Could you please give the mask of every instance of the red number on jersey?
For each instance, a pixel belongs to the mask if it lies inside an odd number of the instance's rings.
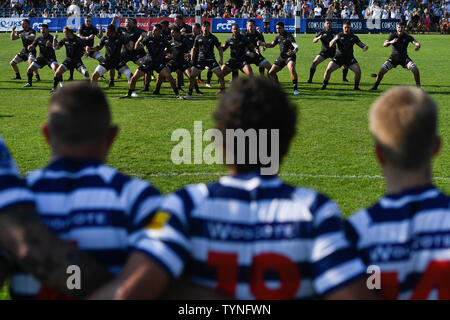
[[[438,299],[443,300],[450,300],[450,261],[431,261],[426,270],[423,274],[418,283],[412,295],[411,299],[416,300],[422,300],[427,299],[429,295],[434,288],[438,289]]]
[[[381,273],[381,294],[384,300],[397,300],[398,296],[399,288],[398,277],[398,273],[396,272],[383,272],[385,273]]]
[[[424,300],[428,298],[433,289],[437,289],[438,293],[438,299],[443,300],[450,300],[450,261],[431,261],[429,264],[415,287],[410,299],[415,300]],[[384,299],[391,300],[397,299],[399,290],[398,276],[398,272],[390,272],[386,273],[382,273],[381,277],[382,295]]]
[[[256,299],[290,299],[295,298],[297,292],[301,281],[300,273],[295,262],[285,256],[274,253],[264,253],[254,256],[252,262],[250,276],[250,290]],[[236,253],[230,253],[210,252],[208,256],[208,264],[217,269],[217,289],[222,292],[231,296],[235,297],[236,293],[236,288],[238,281],[238,258]],[[278,274],[281,285],[277,288],[268,288],[264,280],[264,275],[269,270],[274,271]]]
[[[273,300],[280,299],[294,299],[300,285],[301,279],[297,265],[290,259],[282,255],[274,253],[263,253],[265,254],[260,254],[254,257],[252,264],[251,273],[250,288],[252,293],[256,299],[269,299]],[[267,287],[264,280],[264,273],[271,269],[277,273],[281,284],[279,288],[272,289]]]

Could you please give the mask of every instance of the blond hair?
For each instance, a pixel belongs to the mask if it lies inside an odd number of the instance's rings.
[[[389,90],[377,99],[373,104],[369,113],[369,128],[377,143],[381,148],[386,158],[393,166],[404,169],[416,169],[421,167],[429,162],[435,149],[438,135],[437,130],[438,108],[436,103],[429,95],[419,88],[407,87],[398,87]]]

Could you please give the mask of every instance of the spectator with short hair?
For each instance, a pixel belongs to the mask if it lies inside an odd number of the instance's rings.
[[[79,6],[77,5],[77,1],[73,0],[67,10],[67,13],[68,17],[80,17],[81,15],[81,10]]]

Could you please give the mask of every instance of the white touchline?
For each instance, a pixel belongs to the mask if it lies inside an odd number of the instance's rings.
[[[348,179],[384,179],[384,177],[380,175],[338,175],[316,174],[312,174],[290,173],[281,173],[277,176],[292,177],[320,178]],[[225,172],[220,173],[208,172],[171,172],[169,173],[153,173],[145,175],[141,175],[139,176],[160,177],[166,177],[189,176],[224,176],[228,174]],[[450,177],[433,177],[434,180],[450,180]]]

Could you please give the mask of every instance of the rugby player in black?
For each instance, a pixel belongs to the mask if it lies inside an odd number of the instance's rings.
[[[181,31],[179,27],[174,24],[171,29],[170,53],[166,56],[168,60],[166,66],[169,68],[170,72],[177,72],[177,86],[179,91],[183,91],[181,87],[184,73],[189,79],[191,74],[190,63],[190,53],[191,47],[189,41],[186,37],[181,35]],[[155,94],[159,94],[159,90],[164,79],[160,73],[156,86]],[[199,89],[197,83],[195,84],[196,94],[202,94]]]
[[[205,67],[215,73],[219,80],[220,88],[217,93],[222,93],[225,89],[225,84],[223,75],[220,67],[223,63],[223,53],[221,45],[217,37],[210,33],[210,21],[203,21],[202,26],[202,33],[195,38],[194,45],[191,51],[191,53],[193,68],[190,79],[189,93],[183,98],[188,99],[192,98],[193,89],[194,89],[197,76],[198,76]],[[214,47],[218,48],[220,59],[219,63],[217,63],[214,53]]]
[[[201,34],[201,26],[199,23],[195,23],[192,28],[192,33],[188,34],[186,33],[184,36],[187,41],[189,48],[189,52],[191,52],[194,44],[195,39],[197,35]],[[198,88],[198,84],[199,83],[204,83],[204,82],[201,78],[201,72],[198,76],[198,83],[195,82],[195,89],[197,93],[202,94],[199,90]],[[196,62],[198,57],[198,53],[196,57],[191,57],[191,64]]]
[[[29,19],[22,19],[22,31],[16,33],[16,26],[12,26],[11,40],[16,40],[21,39],[23,47],[21,51],[10,61],[10,65],[16,76],[11,80],[21,79],[20,73],[17,65],[21,62],[28,61],[29,65],[35,60],[36,56],[36,51],[35,49],[31,51],[27,49],[33,42],[36,36],[36,31],[30,27],[30,23]],[[40,79],[40,78],[37,70],[35,70],[37,83]]]
[[[174,24],[178,27],[182,36],[186,38],[190,44],[192,39],[188,39],[193,33],[193,27],[189,25],[184,22],[183,18],[184,18],[182,14],[177,14],[174,20]],[[181,87],[184,85],[184,78],[182,73],[177,73],[177,80],[178,86],[181,91],[183,91]],[[195,36],[192,40],[192,44],[193,46],[193,41],[195,40]],[[189,49],[193,47],[192,46],[191,45]]]
[[[123,47],[122,52],[122,60],[126,63],[130,61],[134,62],[137,66],[141,65],[146,54],[144,49],[135,50],[135,45],[137,41],[141,36],[146,34],[146,31],[142,29],[137,27],[137,20],[134,18],[127,18],[125,22],[125,28],[119,28],[118,31],[126,39],[130,46]],[[110,81],[109,86],[114,86],[114,73],[113,69],[110,73]],[[111,24],[114,24],[117,17],[115,16]],[[127,77],[128,83],[132,79]]]
[[[169,42],[171,39],[171,31],[169,25],[170,24],[168,20],[164,20],[162,21],[161,22],[162,30],[161,34],[164,39]]]
[[[258,50],[258,54],[252,58],[248,58],[247,60],[250,64],[254,64],[258,66],[260,75],[264,75],[264,69],[270,70],[272,66],[270,62],[262,56],[259,47],[262,46],[265,51],[266,46],[263,34],[256,30],[256,24],[255,20],[251,19],[247,21],[246,28],[242,33]]]
[[[169,70],[164,64],[164,60],[166,53],[170,47],[170,45],[162,35],[162,26],[159,24],[155,24],[151,36],[149,36],[144,39],[143,35],[138,39],[135,45],[135,50],[140,50],[145,46],[148,51],[142,63],[138,68],[132,77],[129,86],[128,94],[120,98],[131,98],[133,92],[137,81],[141,77],[152,70],[157,72],[160,76],[169,81],[175,94],[178,95],[178,90],[175,81],[171,75]],[[158,84],[161,80],[162,79],[158,79]],[[153,93],[158,94],[157,90]]]
[[[132,73],[126,64],[122,59],[121,51],[123,46],[130,46],[130,44],[125,37],[118,33],[115,25],[111,24],[107,26],[106,32],[106,36],[103,36],[98,46],[92,47],[88,47],[85,49],[89,52],[94,51],[92,52],[100,51],[104,47],[106,48],[105,55],[105,61],[97,66],[91,79],[91,83],[97,83],[99,78],[109,70],[116,69],[120,72],[124,74],[127,78],[131,78]]]
[[[25,87],[32,87],[32,81],[33,73],[46,65],[48,66],[56,73],[58,68],[58,64],[53,46],[53,42],[54,38],[49,32],[49,28],[47,24],[41,24],[41,36],[35,38],[32,44],[28,46],[28,50],[31,51],[35,50],[38,45],[39,49],[39,55],[33,63],[29,67],[27,71],[28,83],[23,86]]]
[[[343,25],[343,31],[335,36],[330,42],[329,46],[333,47],[337,44],[336,53],[332,61],[330,61],[325,72],[324,77],[323,86],[319,89],[323,90],[326,89],[332,72],[338,69],[342,66],[346,66],[355,73],[355,77],[354,90],[359,90],[359,84],[361,76],[361,69],[353,54],[353,47],[355,44],[361,48],[364,52],[368,50],[368,46],[362,42],[356,35],[351,32],[351,25],[350,21],[345,21]]]
[[[174,24],[179,28],[182,35],[192,34],[193,32],[193,28],[189,25],[184,22],[183,18],[184,18],[182,14],[177,14],[174,20]]]
[[[418,69],[416,65],[410,58],[407,53],[407,48],[410,42],[415,46],[414,50],[417,51],[419,50],[421,46],[419,42],[409,35],[404,32],[405,27],[404,23],[400,22],[397,25],[397,32],[390,34],[389,38],[383,43],[384,47],[392,46],[392,51],[391,55],[388,59],[382,66],[377,76],[376,81],[373,86],[370,90],[377,90],[378,86],[386,73],[393,68],[395,68],[399,65],[409,70],[413,73],[416,84],[419,88],[421,86],[420,81],[420,74]]]
[[[62,78],[62,74],[71,69],[75,69],[81,73],[85,78],[87,80],[89,80],[89,74],[87,69],[84,65],[82,61],[82,57],[85,52],[86,42],[77,36],[76,36],[73,29],[67,26],[66,25],[63,29],[64,38],[57,43],[57,35],[54,36],[53,43],[54,50],[58,50],[64,46],[65,46],[66,50],[66,58],[62,64],[60,65],[55,73],[53,91],[55,91],[59,82],[62,87],[63,85]]]
[[[78,34],[79,37],[86,42],[87,46],[92,47],[94,46],[94,40],[96,36],[100,39],[104,36],[100,26],[100,30],[95,27],[92,23],[92,19],[89,15],[84,18],[84,24],[79,27]],[[104,63],[104,58],[98,50],[97,52],[89,52],[88,56],[96,60],[100,63]],[[73,80],[74,69],[70,69],[70,76],[68,80]]]
[[[295,40],[293,36],[285,31],[284,23],[280,21],[276,23],[276,29],[278,34],[273,42],[266,44],[266,48],[273,48],[278,44],[280,48],[280,56],[276,60],[272,66],[268,74],[272,79],[276,80],[276,74],[281,70],[287,65],[291,75],[291,79],[293,84],[294,95],[299,95],[298,86],[298,79],[295,67],[296,67],[296,54],[299,49],[299,47]]]
[[[315,58],[310,68],[310,74],[309,78],[308,83],[312,83],[312,80],[317,66],[325,60],[329,58],[332,59],[334,58],[336,52],[336,48],[329,46],[330,41],[335,37],[337,33],[332,29],[332,19],[326,19],[324,25],[324,30],[317,33],[316,37],[313,39],[313,43],[317,43],[320,39],[322,46],[321,51]],[[343,82],[348,82],[347,77],[348,71],[348,67],[344,65],[343,72]]]
[[[222,50],[225,51],[229,47],[231,52],[230,53],[230,58],[222,67],[222,76],[224,77],[228,74],[233,71],[240,70],[249,76],[253,76],[252,70],[247,58],[253,58],[257,56],[258,52],[256,48],[245,36],[240,33],[239,25],[235,23],[232,26],[232,36],[227,39],[224,45],[222,45]]]

